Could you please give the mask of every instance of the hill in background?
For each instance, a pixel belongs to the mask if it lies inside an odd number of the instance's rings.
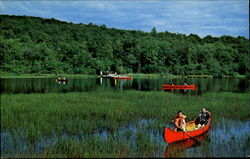
[[[152,28],[150,33],[132,30],[124,30],[112,28],[108,28],[104,25],[98,26],[91,23],[87,24],[76,24],[64,22],[54,19],[46,19],[34,17],[20,16],[0,15],[0,44],[1,58],[0,70],[4,73],[37,73],[41,74],[46,73],[93,74],[101,70],[106,71],[110,70],[120,73],[156,73],[180,75],[213,75],[214,77],[229,76],[246,75],[249,68],[249,39],[242,37],[233,37],[229,36],[213,37],[209,35],[201,39],[198,35],[192,34],[189,35],[166,32],[157,32],[156,28]]]

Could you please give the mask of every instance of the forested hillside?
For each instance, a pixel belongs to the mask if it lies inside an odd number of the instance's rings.
[[[76,24],[59,21],[55,19],[45,19],[35,17],[0,15],[0,46],[1,56],[0,54],[1,63],[0,68],[2,73],[41,73],[39,74],[48,73],[89,74],[94,74],[100,70],[107,71],[115,71],[121,73],[158,73],[180,75],[212,75],[215,77],[219,77],[227,75],[231,76],[242,75],[246,75],[249,65],[249,39],[242,37],[233,37],[229,36],[213,37],[209,35],[201,39],[198,35],[192,34],[189,35],[166,32],[157,32],[156,28],[152,28],[150,33],[134,30],[124,30],[112,28],[108,28],[104,25],[98,26],[91,23],[87,24]]]

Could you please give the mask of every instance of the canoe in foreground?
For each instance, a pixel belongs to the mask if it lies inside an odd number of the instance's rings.
[[[210,117],[207,124],[203,127],[199,129],[195,130],[195,122],[194,120],[186,123],[186,127],[187,131],[186,131],[190,136],[189,136],[184,132],[181,131],[177,132],[167,127],[164,131],[164,138],[165,142],[170,143],[172,143],[178,141],[189,139],[190,137],[191,136],[193,137],[198,136],[204,133],[209,130],[211,122],[211,114],[210,112]]]
[[[163,84],[162,86],[165,88],[195,88],[195,87],[194,83],[193,85],[171,85]]]

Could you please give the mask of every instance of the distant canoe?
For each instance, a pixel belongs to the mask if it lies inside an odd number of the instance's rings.
[[[133,78],[129,76],[122,76],[116,75],[118,76],[113,76],[114,79],[124,79],[131,80]]]
[[[61,82],[68,82],[68,79],[64,78],[66,79],[61,78],[63,79],[56,79],[56,81]]]
[[[179,89],[177,88],[182,89],[191,88],[195,88],[195,87],[194,83],[193,85],[173,85],[163,84],[162,86],[165,88],[172,88]]]
[[[195,87],[176,87],[178,88],[172,87],[164,87],[161,89],[167,90],[180,89],[186,89],[191,90],[195,90]]]
[[[101,75],[101,77],[106,78],[111,78],[117,75],[113,74],[109,74],[107,75]]]

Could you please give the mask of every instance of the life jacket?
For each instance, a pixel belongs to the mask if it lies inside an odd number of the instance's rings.
[[[200,112],[199,117],[201,121],[205,121],[209,119],[210,115],[206,112]]]
[[[174,120],[176,125],[177,125],[182,128],[183,124],[185,124],[185,119],[181,117],[178,116],[178,114],[175,118],[175,120]],[[175,125],[175,127],[176,127],[176,126]]]

